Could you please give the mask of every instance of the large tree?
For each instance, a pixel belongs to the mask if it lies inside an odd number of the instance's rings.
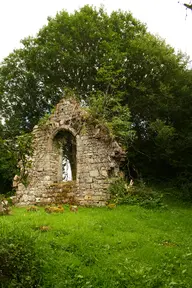
[[[52,108],[64,94],[66,88],[73,89],[81,100],[88,104],[103,119],[113,128],[120,140],[124,139],[124,144],[128,150],[129,165],[134,171],[147,176],[172,178],[192,171],[192,157],[189,152],[192,147],[191,128],[192,74],[187,68],[188,59],[180,53],[176,55],[173,49],[162,40],[150,34],[144,25],[137,20],[129,13],[118,11],[108,15],[103,9],[99,10],[86,6],[72,14],[62,11],[53,18],[49,18],[48,24],[41,29],[35,38],[30,37],[23,40],[23,47],[15,51],[5,58],[0,67],[0,112],[5,121],[4,130],[4,137],[14,137],[24,131],[29,132],[42,116]],[[136,130],[136,137],[131,137],[130,129]],[[128,170],[128,165],[124,168]]]

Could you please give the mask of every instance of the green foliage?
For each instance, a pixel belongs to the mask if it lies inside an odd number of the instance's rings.
[[[164,149],[174,137],[175,135],[175,131],[174,127],[164,124],[162,120],[156,119],[156,121],[155,122],[151,122],[150,127],[150,128],[155,135],[155,140],[157,144],[157,145],[161,146],[162,145]]]
[[[119,178],[113,180],[108,189],[109,192],[111,196],[111,200],[115,202],[119,203],[119,200],[124,198],[127,193],[127,183],[124,179],[119,177]]]
[[[49,120],[52,113],[53,115],[55,111],[55,107],[53,107],[50,112],[46,113],[45,114],[44,116],[39,119],[38,123],[38,127],[42,128],[40,129],[44,129],[48,128],[49,124]]]
[[[39,126],[43,128],[45,128],[45,123],[46,125],[50,117],[50,113],[46,113],[42,118],[41,117],[38,123],[38,127]]]
[[[0,136],[0,179],[1,181],[0,194],[6,194],[11,191],[12,187],[12,182],[15,175],[19,173],[18,164],[18,162],[21,168],[20,173],[22,174],[20,175],[23,182],[23,184],[27,184],[27,170],[30,166],[30,162],[29,158],[32,154],[32,135],[29,133],[20,133],[22,134],[18,136],[13,138],[7,139],[2,139]]]
[[[163,194],[156,192],[151,188],[147,186],[141,181],[132,186],[127,184],[127,182],[122,178],[117,178],[111,183],[108,189],[108,190],[111,195],[111,201],[118,204],[138,205],[145,208],[151,209],[162,208],[166,208],[166,206],[163,202]]]
[[[127,106],[122,106],[120,97],[103,94],[102,92],[98,92],[93,95],[90,99],[89,105],[89,112],[94,119],[98,119],[100,124],[102,123],[109,128],[111,135],[118,139],[118,141],[122,143],[127,148],[134,141],[135,137],[135,131],[133,130],[131,120],[130,122],[131,117],[129,109]]]
[[[13,202],[12,198],[7,195],[9,195],[9,191],[7,194],[6,192],[6,200],[8,201],[8,205],[11,206],[13,206]],[[11,193],[12,194],[13,194],[12,190]]]
[[[17,148],[18,146],[18,150],[20,154],[21,155],[19,155],[22,160],[22,156],[23,158],[25,153],[26,154],[30,156],[32,153],[32,145],[31,147],[32,141],[32,134],[30,133],[22,133],[21,135],[17,136],[16,143]]]
[[[17,171],[17,156],[14,150],[13,149],[13,142],[8,140],[3,140],[0,136],[0,184],[1,182],[0,189],[0,194],[2,194],[6,192],[11,190],[12,180]]]
[[[21,131],[30,132],[34,126],[46,113],[50,113],[51,109],[63,96],[64,91],[74,91],[80,101],[90,107],[91,111],[102,123],[107,124],[112,135],[118,138],[127,150],[129,157],[129,169],[133,177],[140,176],[161,181],[169,181],[185,175],[191,183],[192,167],[192,140],[192,127],[190,119],[192,112],[192,72],[188,67],[188,58],[180,53],[176,54],[173,48],[168,45],[161,39],[150,34],[144,25],[134,18],[129,12],[115,11],[108,15],[103,8],[96,9],[87,5],[71,14],[64,11],[60,12],[53,18],[48,18],[48,23],[38,33],[36,37],[28,37],[22,41],[23,47],[14,51],[0,64],[0,114],[5,120],[4,128],[5,134],[0,136],[4,140],[12,139],[21,134]],[[3,157],[8,158],[6,149],[0,156],[0,161],[4,167],[2,172],[0,169],[0,180],[4,181],[7,190],[7,180],[10,188],[10,180],[13,173],[12,166],[16,162],[9,160],[6,165]],[[5,176],[5,167],[9,162],[10,168],[10,175]],[[125,166],[125,173],[128,173]],[[64,96],[68,97],[67,92]]]
[[[187,180],[186,180],[187,178],[186,177],[180,178],[182,177],[178,178],[177,187],[179,187],[179,192],[178,189],[176,195],[175,193],[175,198],[179,198],[177,199],[182,200],[185,202],[192,202],[192,184],[190,180],[191,179]]]
[[[16,137],[16,147],[18,158],[20,168],[21,166],[20,173],[20,177],[23,184],[26,185],[28,184],[28,178],[27,180],[28,174],[28,168],[32,167],[31,166],[30,156],[31,156],[33,152],[32,145],[32,134],[30,133],[24,133]]]
[[[41,279],[41,262],[37,247],[35,247],[35,238],[26,233],[21,230],[12,229],[8,230],[2,230],[1,226],[0,251],[0,261],[1,265],[0,274],[0,288],[24,287],[29,288],[36,287],[40,287],[39,283]]]

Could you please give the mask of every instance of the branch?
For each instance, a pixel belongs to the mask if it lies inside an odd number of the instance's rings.
[[[192,4],[188,4],[184,3],[183,5],[187,8],[191,10],[192,10]]]

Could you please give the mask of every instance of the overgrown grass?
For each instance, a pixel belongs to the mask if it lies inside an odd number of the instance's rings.
[[[0,221],[0,232],[2,236],[7,234],[14,229],[18,235],[24,233],[33,239],[36,248],[41,261],[41,276],[38,283],[39,287],[55,287],[59,288],[68,287],[101,287],[105,288],[126,287],[176,288],[192,288],[192,243],[191,238],[192,216],[191,218],[192,208],[179,206],[173,207],[169,205],[167,210],[150,210],[137,206],[129,206],[123,205],[111,210],[106,208],[79,208],[78,213],[72,213],[67,206],[63,214],[46,214],[43,208],[36,212],[27,212],[25,208],[14,208],[12,216],[1,216]],[[40,229],[45,225],[47,229]]]

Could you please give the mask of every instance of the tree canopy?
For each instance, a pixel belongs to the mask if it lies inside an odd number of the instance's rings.
[[[85,6],[72,14],[65,11],[60,12],[53,18],[48,18],[48,24],[39,31],[36,37],[29,37],[21,41],[24,46],[20,49],[15,50],[0,64],[0,116],[4,119],[3,132],[3,139],[12,139],[24,132],[30,132],[39,119],[53,107],[65,94],[65,89],[72,89],[79,99],[84,101],[101,119],[110,125],[127,150],[127,160],[124,170],[127,175],[137,177],[141,176],[156,179],[179,179],[182,183],[191,177],[192,169],[192,131],[191,126],[192,104],[192,72],[188,68],[188,58],[181,53],[176,54],[173,48],[166,44],[165,41],[149,33],[145,25],[133,17],[129,12],[115,11],[108,15],[103,8],[97,9],[89,6]],[[6,172],[1,169],[0,172],[2,176]]]

